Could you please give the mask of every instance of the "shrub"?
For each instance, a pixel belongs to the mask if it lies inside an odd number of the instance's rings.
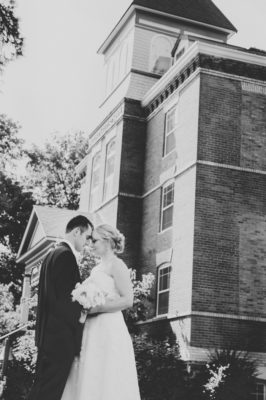
[[[209,354],[209,362],[197,372],[191,380],[190,395],[190,400],[250,400],[252,389],[256,381],[256,364],[250,357],[248,353],[229,349],[217,350]]]
[[[160,341],[149,338],[145,333],[141,335],[135,335],[132,337],[134,346],[141,396],[142,400],[187,400],[186,394],[187,386],[187,378],[186,365],[180,358],[178,345],[176,343],[172,343],[167,339],[163,341]]]
[[[146,320],[150,310],[150,295],[152,287],[154,283],[155,278],[153,273],[143,274],[141,280],[136,280],[136,270],[130,269],[130,274],[133,287],[134,298],[133,303],[133,307],[129,308],[130,309],[125,310],[124,315],[128,328],[130,332],[135,332],[135,326],[136,322]]]

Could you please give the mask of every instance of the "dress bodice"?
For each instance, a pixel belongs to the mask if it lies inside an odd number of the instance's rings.
[[[90,276],[89,279],[93,281],[103,292],[108,293],[108,296],[113,297],[119,296],[119,294],[116,287],[114,279],[109,275],[102,269],[101,264],[100,264],[93,268]]]

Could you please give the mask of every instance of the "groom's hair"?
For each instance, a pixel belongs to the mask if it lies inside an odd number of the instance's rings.
[[[89,228],[89,225],[92,229],[94,228],[92,222],[86,217],[82,215],[77,215],[79,216],[76,216],[69,221],[66,227],[66,233],[68,233],[70,232],[77,227],[81,229],[82,233],[83,232]]]

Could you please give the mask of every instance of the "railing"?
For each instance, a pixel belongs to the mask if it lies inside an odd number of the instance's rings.
[[[28,324],[30,323],[26,324],[6,334],[0,337],[0,341],[4,339],[8,338],[15,333],[16,333],[27,328],[30,324]]]
[[[2,367],[0,373],[0,398],[1,400],[3,394],[6,383],[6,373],[10,350],[10,337],[14,334],[20,331],[25,330],[26,330],[30,323],[26,323],[28,324],[23,325],[12,331],[0,337],[0,341],[5,340],[4,349],[4,354],[2,362]]]

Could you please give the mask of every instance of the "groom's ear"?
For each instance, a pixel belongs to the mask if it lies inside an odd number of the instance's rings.
[[[81,229],[79,227],[75,227],[72,231],[72,232],[75,238],[79,233],[80,235]]]

